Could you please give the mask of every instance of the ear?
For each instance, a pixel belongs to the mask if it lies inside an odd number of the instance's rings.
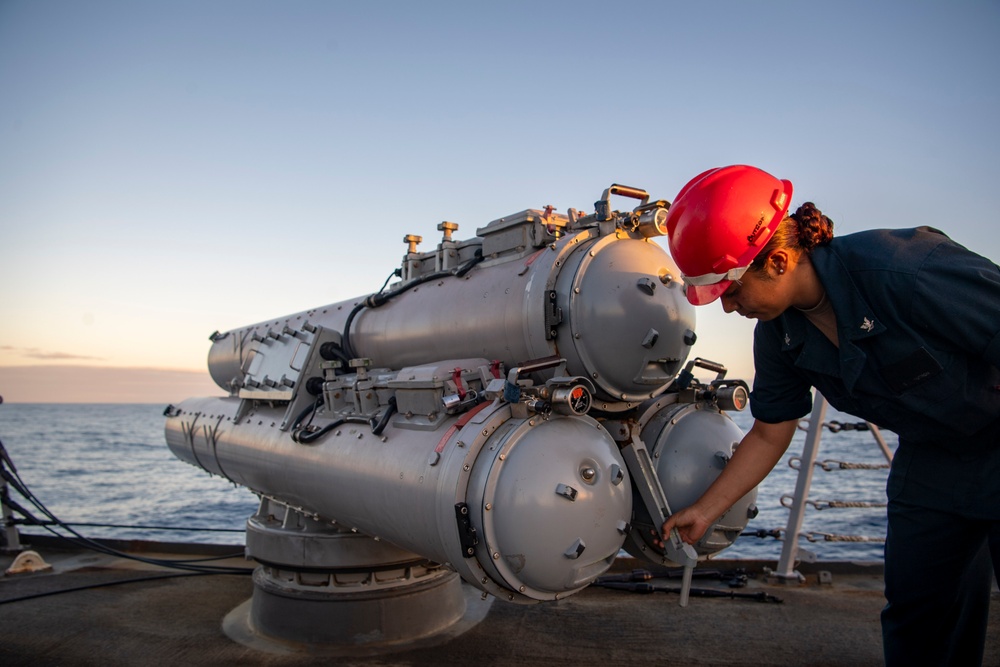
[[[776,274],[779,275],[783,274],[790,269],[790,257],[788,251],[782,248],[779,248],[772,252],[767,259],[766,266],[768,272],[772,277]]]

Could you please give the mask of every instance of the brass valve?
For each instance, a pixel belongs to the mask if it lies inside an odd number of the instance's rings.
[[[416,253],[417,245],[423,241],[422,237],[417,235],[409,234],[404,237],[403,241],[408,244],[408,253],[411,254]]]
[[[443,242],[451,242],[453,232],[457,231],[459,227],[457,223],[447,221],[443,221],[437,225],[437,230],[443,232]]]

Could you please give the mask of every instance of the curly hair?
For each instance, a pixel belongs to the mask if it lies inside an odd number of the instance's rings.
[[[833,221],[822,213],[812,202],[806,202],[797,208],[795,212],[784,218],[767,244],[758,254],[751,265],[756,269],[761,269],[770,253],[781,248],[796,249],[808,254],[816,247],[829,243],[833,237]]]

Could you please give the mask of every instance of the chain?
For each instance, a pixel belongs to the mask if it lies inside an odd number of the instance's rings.
[[[817,510],[821,510],[839,508],[868,508],[887,507],[887,503],[880,503],[864,501],[811,500],[806,500],[805,503],[812,506]],[[794,495],[790,494],[786,494],[781,497],[780,502],[783,507],[791,508],[794,501]]]
[[[821,468],[825,471],[842,470],[855,470],[868,469],[873,470],[889,468],[889,464],[878,464],[847,462],[830,459],[825,459],[827,460],[814,462],[814,465]],[[799,470],[801,466],[801,457],[791,457],[788,463],[791,468],[795,470]]]
[[[841,431],[869,431],[870,427],[867,422],[845,423],[837,421],[832,421],[828,422],[824,422],[821,426],[828,429],[831,433],[837,433]],[[808,431],[808,420],[800,420],[798,427],[799,430]]]
[[[885,543],[885,538],[849,535],[838,535],[834,534],[813,532],[814,533],[803,533],[801,536],[806,538],[809,542],[816,542],[821,541],[830,542]]]

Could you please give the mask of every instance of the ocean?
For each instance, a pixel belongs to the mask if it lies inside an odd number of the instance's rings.
[[[0,404],[0,438],[28,489],[57,517],[88,537],[242,545],[245,520],[256,510],[257,500],[253,492],[180,461],[171,454],[164,441],[164,406],[143,404],[8,404]],[[808,506],[800,539],[800,559],[881,561],[883,544],[873,541],[850,541],[844,537],[882,540],[886,529],[885,507],[862,507],[819,509]],[[834,464],[815,469],[809,499],[822,508],[832,501],[884,505],[886,470],[878,467],[844,470]],[[798,472],[788,462],[801,454],[806,432],[799,431],[784,457],[758,489],[759,515],[748,525],[748,531],[770,531],[785,528],[789,512],[780,499],[794,492]],[[868,464],[875,467],[886,462],[870,431],[843,430],[835,433],[825,428],[817,460]],[[736,558],[779,559],[783,542],[771,537],[744,536],[719,556]],[[825,421],[857,425],[858,420],[829,408]],[[745,432],[753,419],[748,411],[730,415]],[[894,433],[882,432],[892,450],[898,442]],[[45,528],[21,527],[24,534],[45,534]],[[26,505],[12,490],[14,501]]]

